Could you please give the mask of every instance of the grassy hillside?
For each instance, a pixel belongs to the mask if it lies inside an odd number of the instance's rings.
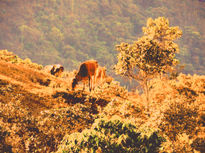
[[[205,116],[204,112],[205,108],[205,67],[204,63],[205,59],[204,49],[205,41],[205,32],[204,28],[205,20],[205,2],[189,0],[185,1],[147,0],[99,0],[95,1],[87,0],[37,0],[33,1],[23,0],[0,0],[0,49],[7,49],[12,52],[5,50],[0,50],[0,152],[100,152],[115,152],[119,149],[123,152],[169,152],[173,153],[190,152],[205,152],[204,144],[205,140]],[[175,72],[168,76],[164,74],[159,77],[155,76],[149,80],[149,100],[143,90],[134,90],[130,92],[116,81],[119,77],[114,75],[113,66],[117,61],[115,45],[125,42],[131,43],[142,36],[142,27],[146,25],[146,20],[150,17],[154,19],[162,15],[170,20],[170,26],[179,26],[183,33],[182,37],[176,42],[179,46],[179,54],[177,54],[181,65],[185,65],[183,73]],[[97,86],[93,92],[83,91],[81,83],[75,91],[71,91],[71,82],[74,76],[74,70],[78,69],[80,63],[88,59],[96,59],[101,66],[106,66],[109,79],[103,84]],[[61,77],[56,77],[43,71],[44,65],[60,63],[66,68]],[[124,80],[120,83],[136,88],[135,83],[129,83]]]
[[[116,63],[116,57],[115,45],[124,42],[131,42],[136,40],[141,34],[141,29],[146,23],[148,17],[156,18],[160,16],[164,16],[169,19],[170,23],[175,26],[179,26],[183,32],[183,36],[178,42],[180,45],[180,52],[178,56],[182,65],[186,64],[184,72],[188,73],[192,73],[204,74],[205,67],[204,62],[204,44],[205,32],[204,28],[205,20],[204,18],[205,14],[204,9],[205,3],[197,0],[196,1],[188,0],[183,2],[176,0],[170,1],[158,0],[154,1],[132,0],[125,1],[121,0],[107,0],[103,1],[99,0],[95,1],[89,0],[85,2],[81,0],[76,1],[72,0],[48,0],[44,1],[6,0],[1,0],[0,3],[0,49],[7,49],[16,53],[22,58],[29,58],[36,62],[44,65],[48,64],[57,63],[63,64],[69,70],[76,69],[80,62],[92,58],[98,60],[101,65],[109,66],[108,72],[112,73],[112,68],[109,68]]]
[[[65,71],[62,77],[57,78],[43,71],[42,66],[31,62],[29,59],[23,60],[11,52],[3,50],[0,53],[0,152],[58,152],[74,150],[89,152],[92,150],[111,152],[121,147],[128,152],[132,150],[139,152],[143,152],[150,149],[156,149],[156,152],[204,152],[205,132],[205,127],[204,123],[205,119],[204,109],[205,89],[205,76],[180,74],[176,79],[158,78],[152,80],[153,87],[150,91],[150,110],[146,110],[146,99],[144,94],[139,95],[138,91],[133,92],[129,92],[115,81],[109,82],[95,88],[90,94],[87,87],[85,92],[80,84],[75,91],[71,91],[71,81],[73,77],[73,72]],[[76,139],[77,143],[72,147]]]
[[[77,131],[81,131],[85,128],[89,128],[95,119],[98,112],[97,107],[99,106],[103,107],[107,104],[110,97],[106,97],[101,94],[101,98],[98,98],[95,93],[91,96],[89,96],[88,92],[81,92],[81,85],[76,92],[71,91],[71,81],[73,76],[73,72],[64,72],[64,78],[57,78],[43,71],[42,66],[32,62],[27,59],[23,60],[11,52],[2,49],[0,52],[0,124],[0,152],[46,152],[56,151],[58,145],[66,133],[69,134]],[[116,83],[114,92],[121,92],[122,89]],[[96,93],[100,93],[97,90]]]

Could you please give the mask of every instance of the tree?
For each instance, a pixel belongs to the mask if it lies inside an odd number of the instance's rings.
[[[60,49],[58,48],[62,47],[63,44],[62,44],[64,37],[63,32],[62,34],[61,30],[54,26],[54,28],[53,26],[49,32],[48,36],[49,38],[53,43],[56,49]]]
[[[154,20],[152,18],[148,18],[146,27],[142,28],[144,35],[132,44],[124,43],[124,42],[116,46],[117,51],[119,51],[118,57],[118,62],[115,66],[115,70],[116,74],[137,80],[142,86],[146,94],[147,104],[149,103],[149,88],[150,90],[149,80],[159,74],[165,73],[173,69],[175,65],[177,65],[178,61],[175,57],[175,53],[178,53],[179,51],[178,45],[172,41],[182,36],[182,31],[177,27],[169,27],[169,20],[163,17],[160,17]]]
[[[113,116],[111,119],[103,118],[96,120],[92,127],[81,132],[73,133],[70,135],[66,135],[58,149],[57,153],[68,152],[77,153],[81,152],[104,153],[112,153],[116,152],[121,153],[131,153],[135,152],[137,153],[152,152],[154,153],[159,152],[161,145],[165,139],[159,135],[158,131],[151,129],[147,127],[143,127],[143,129],[139,128],[127,120],[123,120],[123,119],[117,116]]]

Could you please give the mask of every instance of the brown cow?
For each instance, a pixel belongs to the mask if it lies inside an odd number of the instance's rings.
[[[94,83],[95,85],[95,79],[96,71],[98,67],[98,62],[95,60],[88,60],[81,64],[78,72],[72,82],[72,90],[74,90],[74,89],[78,83],[78,82],[82,81],[84,82],[84,86],[83,91],[85,88],[85,83],[87,79],[89,82],[89,90],[91,91],[93,88]]]
[[[95,80],[96,78],[96,82],[99,82],[99,84],[103,83],[106,77],[106,68],[105,67],[101,67],[99,66],[97,70]]]
[[[48,65],[43,68],[44,71],[53,75],[57,77],[59,77],[64,70],[64,67],[63,66],[59,64],[54,64],[56,65]]]

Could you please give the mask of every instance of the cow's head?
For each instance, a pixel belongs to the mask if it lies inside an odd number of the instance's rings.
[[[72,82],[72,90],[74,90],[74,89],[78,83],[77,79],[75,77]]]
[[[60,74],[64,71],[64,67],[62,65],[58,64],[56,66],[55,64],[51,70],[51,74],[56,76],[60,76]]]

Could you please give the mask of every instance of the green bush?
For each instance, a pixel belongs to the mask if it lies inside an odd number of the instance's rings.
[[[57,152],[71,152],[75,153],[82,152],[90,152],[117,153],[115,152],[122,153],[130,153],[134,152],[141,153],[158,152],[161,144],[164,139],[158,135],[157,131],[151,129],[147,129],[143,128],[143,130],[138,129],[136,126],[129,122],[118,117],[114,117],[110,119],[97,119],[90,130],[85,130],[80,133],[74,133],[70,135],[66,135],[63,140]]]

